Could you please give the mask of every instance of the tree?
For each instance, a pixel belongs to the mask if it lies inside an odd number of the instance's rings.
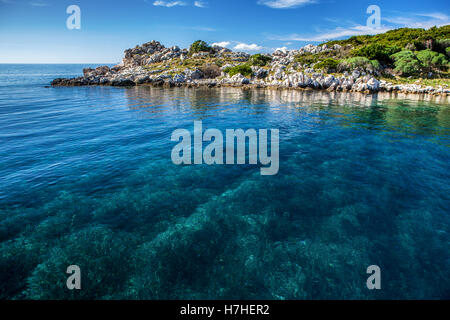
[[[443,68],[448,66],[448,61],[444,55],[440,53],[432,51],[428,49],[427,50],[423,50],[418,52],[417,55],[418,60],[420,60],[422,64],[428,71],[432,71],[433,69],[437,69],[442,70]]]
[[[414,75],[420,73],[422,66],[421,62],[417,58],[415,54],[411,51],[407,50],[403,50],[391,56],[394,60],[395,70],[403,75]]]
[[[205,42],[201,40],[196,40],[190,47],[189,54],[190,52],[190,54],[202,52],[211,52],[212,48]]]

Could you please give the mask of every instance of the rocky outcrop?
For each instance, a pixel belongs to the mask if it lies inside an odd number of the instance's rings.
[[[241,52],[234,52],[226,48],[215,46],[208,52],[201,52],[190,55],[187,49],[181,49],[177,46],[167,48],[157,41],[152,41],[125,51],[122,63],[114,67],[102,66],[94,69],[88,68],[83,70],[83,76],[71,79],[65,79],[59,78],[52,81],[52,86],[76,86],[99,85],[124,86],[146,85],[159,86],[206,86],[210,87],[219,86],[247,86],[277,88],[308,89],[353,92],[375,93],[380,91],[411,93],[449,95],[449,88],[423,86],[414,84],[404,85],[395,85],[378,79],[362,70],[356,69],[351,72],[345,72],[342,76],[328,75],[307,66],[300,66],[296,61],[296,56],[304,54],[326,52],[342,49],[339,45],[330,46],[324,45],[320,46],[308,45],[298,50],[292,50],[278,49],[270,55],[271,61],[266,67],[251,66],[251,77],[238,74],[229,76],[225,71],[244,62],[248,62],[250,58],[249,54]],[[210,73],[204,73],[201,68],[185,66],[187,59],[211,61],[215,59],[229,61],[217,71],[218,77],[212,78]]]

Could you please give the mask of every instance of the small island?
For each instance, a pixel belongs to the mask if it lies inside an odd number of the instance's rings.
[[[271,54],[250,54],[243,52],[234,52],[227,48],[216,46],[209,46],[206,42],[199,40],[193,43],[189,49],[182,49],[177,46],[167,48],[157,41],[152,41],[125,51],[122,63],[111,68],[107,66],[83,69],[83,77],[68,79],[58,78],[51,82],[52,86],[83,86],[94,85],[127,86],[145,85],[169,87],[181,86],[194,87],[206,86],[211,87],[226,86],[260,88],[342,91],[348,92],[375,93],[380,91],[425,94],[434,94],[448,96],[450,92],[450,24],[439,28],[421,29],[402,28],[375,35],[354,36],[348,39],[331,41],[318,45],[307,45],[298,50],[277,49]]]

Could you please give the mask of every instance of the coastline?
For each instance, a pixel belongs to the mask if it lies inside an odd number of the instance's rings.
[[[355,93],[368,95],[385,94],[396,94],[426,96],[435,96],[450,97],[450,89],[430,87],[426,87],[414,85],[396,85],[391,83],[381,84],[378,90],[359,90],[356,88],[331,90],[329,88],[297,87],[256,83],[241,84],[235,83],[225,83],[218,81],[203,80],[184,82],[174,82],[170,80],[161,81],[157,80],[153,82],[137,83],[131,82],[127,79],[122,82],[112,84],[110,83],[105,84],[86,82],[86,78],[73,78],[69,79],[63,78],[56,78],[51,84],[52,87],[98,86],[129,87],[137,87],[172,88],[176,87],[181,88],[231,88],[254,89],[286,90],[304,92],[318,92],[341,93]]]
[[[356,68],[350,72],[339,73],[328,73],[321,70],[316,70],[307,65],[301,66],[296,62],[297,56],[320,52],[332,53],[343,49],[338,44],[331,47],[326,45],[318,46],[308,45],[299,50],[287,51],[278,50],[271,54],[252,56],[243,52],[234,52],[226,48],[217,47],[210,48],[208,52],[191,53],[189,49],[180,49],[177,45],[168,49],[155,40],[125,51],[122,63],[113,67],[103,66],[94,69],[88,68],[83,70],[83,76],[75,78],[58,78],[51,81],[51,86],[90,86],[95,85],[127,87],[145,85],[157,87],[227,87],[314,90],[324,90],[332,92],[357,92],[367,94],[372,94],[380,92],[393,92],[413,94],[424,94],[450,96],[450,89],[447,85],[441,86],[426,86],[418,83],[421,79],[412,84],[394,84],[385,80],[378,80],[380,73],[376,70],[360,68]],[[247,65],[256,56],[258,60],[256,64]]]

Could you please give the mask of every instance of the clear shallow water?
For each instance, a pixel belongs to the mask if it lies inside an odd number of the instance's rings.
[[[424,100],[415,96],[370,96],[316,92],[225,89],[180,89],[92,87],[72,88],[45,88],[53,78],[79,75],[84,65],[0,65],[0,297],[4,298],[201,299],[207,298],[286,299],[343,299],[450,298],[450,235],[450,108],[447,99]],[[229,129],[240,128],[280,128],[280,170],[278,176],[261,176],[259,166],[174,166],[169,156],[174,145],[169,139],[175,128],[193,129],[193,120],[202,120],[205,128]],[[82,291],[72,292],[65,289],[67,265],[78,264],[82,271]],[[374,263],[382,269],[382,290],[374,292],[366,289],[366,268]]]

